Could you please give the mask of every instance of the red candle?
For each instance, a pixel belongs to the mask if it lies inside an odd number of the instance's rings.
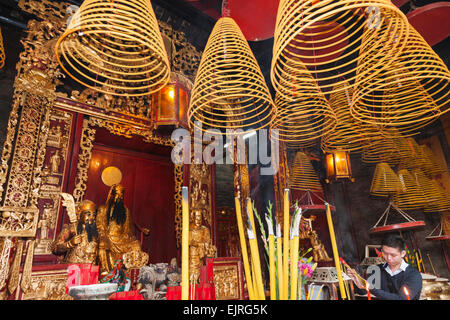
[[[366,290],[368,298],[368,300],[371,300],[371,297],[369,287],[369,285],[366,281]]]
[[[410,297],[408,289],[405,287],[403,289],[405,294],[407,298],[407,300],[410,300]]]

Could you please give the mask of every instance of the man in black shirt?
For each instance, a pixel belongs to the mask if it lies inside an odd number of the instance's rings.
[[[377,265],[378,269],[375,268],[375,274],[368,279],[375,280],[375,285],[369,283],[371,294],[375,295],[377,299],[384,300],[407,300],[407,294],[411,300],[418,300],[422,289],[422,277],[419,271],[404,261],[406,253],[404,240],[399,236],[390,235],[382,241],[382,254],[387,263]],[[364,293],[366,288],[352,271],[349,271],[348,274],[352,279],[355,284],[360,290],[354,290],[357,292]]]

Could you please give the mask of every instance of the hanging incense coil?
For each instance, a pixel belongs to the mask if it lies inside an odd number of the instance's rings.
[[[443,167],[431,149],[426,145],[420,145],[419,147],[421,148],[423,157],[424,159],[423,171],[427,173],[427,174],[434,175],[446,172],[448,170],[447,169]]]
[[[240,129],[244,131],[257,130],[270,125],[275,115],[275,107],[257,61],[239,27],[233,19],[228,17],[222,17],[216,23],[205,47],[195,80],[188,112],[190,125],[207,132],[212,129]]]
[[[2,33],[0,28],[0,69],[2,69],[4,67],[6,58],[4,46]]]
[[[361,122],[352,117],[350,111],[351,99],[353,92],[351,87],[330,94],[329,101],[331,107],[334,111],[336,115],[337,121],[336,127],[332,130],[327,131],[321,140],[321,147],[323,151],[329,153],[338,150],[353,152],[361,150],[369,138],[371,126]],[[345,82],[336,86],[346,87],[349,85]]]
[[[395,165],[399,163],[400,157],[395,140],[398,136],[394,132],[388,128],[381,128],[374,126],[370,126],[364,130],[367,138],[362,150],[362,154],[361,158],[364,163],[368,163],[373,164],[381,162],[385,162],[391,165]]]
[[[429,190],[427,190],[427,194],[433,194],[433,198],[431,199],[434,201],[430,201],[424,209],[425,212],[438,212],[450,210],[450,199],[445,191],[442,187],[439,182],[434,179],[431,179],[431,185]]]
[[[407,190],[402,189],[402,185],[399,178],[391,168],[388,163],[377,163],[374,174],[372,180],[370,190],[370,194],[372,195],[384,197],[398,193],[404,192]]]
[[[410,169],[417,168],[421,168],[424,166],[425,162],[422,150],[417,143],[414,138],[410,137],[404,138],[402,135],[394,139],[396,146],[400,156],[400,159],[399,163],[404,167]]]
[[[450,73],[445,64],[413,27],[410,27],[410,35],[399,33],[397,37],[401,43],[405,40],[408,42],[397,58],[392,57],[393,62],[380,72],[370,71],[367,65],[363,66],[365,60],[371,57],[361,57],[357,80],[355,84],[355,91],[352,102],[351,112],[354,117],[364,122],[384,126],[393,126],[403,133],[413,133],[435,120],[441,115],[449,110],[446,105],[450,91]],[[367,46],[372,47],[372,43],[368,42]]]
[[[336,116],[325,97],[317,86],[318,85],[308,87],[308,83],[306,81],[301,93],[305,95],[290,94],[290,99],[286,99],[281,95],[277,93],[275,99],[275,103],[277,107],[276,116],[270,128],[278,130],[278,135],[271,135],[271,137],[284,142],[290,147],[299,147],[304,148],[312,146],[317,142],[316,140],[331,130],[336,126]],[[312,77],[306,71],[305,75]],[[311,97],[309,93],[315,93]]]
[[[388,66],[393,57],[397,56],[405,44],[394,38],[392,34],[408,34],[409,24],[404,14],[388,0],[371,0],[365,1],[347,0],[337,1],[281,0],[278,9],[274,36],[273,57],[271,67],[271,79],[276,92],[288,99],[293,89],[302,95],[302,81],[317,81],[322,92],[326,93],[344,89],[352,84],[357,76],[355,72],[360,53],[366,58],[360,63],[359,68],[364,67],[371,71],[380,70]],[[360,51],[362,40],[371,41],[373,38],[375,43],[373,47],[366,46],[364,51]],[[317,79],[308,77],[302,65],[306,67]],[[337,84],[342,84],[347,81],[347,86],[332,88]]]
[[[289,188],[297,190],[306,191],[310,191],[323,192],[322,186],[318,177],[312,166],[311,162],[308,158],[306,154],[302,152],[297,152],[290,171]]]
[[[427,176],[421,169],[415,169],[411,171],[416,183],[423,191],[424,194],[427,201],[424,209],[425,211],[430,210],[434,211],[433,208],[436,209],[442,201],[439,189],[437,187]]]
[[[56,56],[61,67],[72,78],[87,87],[108,94],[122,96],[138,96],[149,95],[163,88],[169,80],[170,74],[169,62],[157,21],[150,0],[116,0],[112,1],[98,0],[85,0],[78,11],[73,16],[66,30],[58,40],[55,48]]]
[[[393,203],[403,210],[408,210],[419,209],[425,207],[427,203],[427,199],[425,197],[424,192],[421,188],[416,182],[414,178],[411,174],[407,169],[402,169],[398,171],[398,176],[403,190],[407,192],[397,193],[393,196]]]

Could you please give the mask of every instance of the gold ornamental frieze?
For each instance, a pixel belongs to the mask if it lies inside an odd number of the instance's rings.
[[[36,233],[39,211],[39,209],[35,208],[2,207],[0,207],[0,236],[5,237],[35,237]]]
[[[18,290],[16,294],[16,299],[27,300],[73,300],[73,298],[67,294],[65,292],[67,281],[67,269],[61,269],[63,270],[51,271],[46,271],[32,272],[30,277],[29,288],[27,292],[24,293],[23,292],[21,298]]]

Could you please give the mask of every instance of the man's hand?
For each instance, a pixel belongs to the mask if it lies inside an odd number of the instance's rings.
[[[356,275],[354,270],[348,269],[347,272],[347,274],[352,280],[359,289],[366,289],[363,283],[362,284],[360,280]]]
[[[147,236],[150,234],[150,229],[148,228],[143,228],[141,229],[144,235]]]
[[[81,235],[75,235],[72,239],[71,237],[70,243],[73,247],[74,246],[78,244],[81,243],[82,237]]]

